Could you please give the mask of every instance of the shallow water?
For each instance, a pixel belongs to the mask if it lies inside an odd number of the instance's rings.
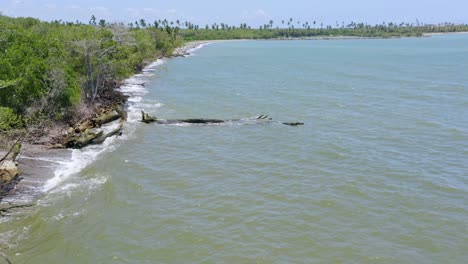
[[[131,95],[129,106],[130,118],[123,137],[114,139],[99,148],[75,151],[73,160],[48,182],[36,206],[2,219],[0,244],[13,263],[349,263],[464,263],[468,258],[468,179],[468,73],[468,35],[442,35],[429,38],[374,40],[297,41],[254,41],[215,43],[196,51],[194,56],[156,63],[142,74],[131,79],[122,90]],[[255,125],[228,124],[208,126],[145,125],[138,122],[141,109],[162,118],[247,118],[265,114],[279,121],[303,121],[304,127],[290,127],[275,123]]]

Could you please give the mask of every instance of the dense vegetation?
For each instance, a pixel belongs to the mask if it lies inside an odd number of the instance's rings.
[[[118,81],[135,73],[146,63],[154,60],[159,56],[171,54],[172,50],[180,44],[180,40],[172,30],[149,28],[129,28],[121,24],[99,26],[94,17],[90,20],[90,25],[55,22],[44,22],[31,18],[11,18],[0,15],[0,132],[24,126],[39,119],[62,120],[72,117],[78,105],[88,106],[101,102],[111,95]]]
[[[275,26],[272,20],[267,24],[263,25],[258,28],[253,28],[244,23],[237,26],[231,26],[223,23],[219,24],[206,25],[202,27],[188,23],[182,24],[183,29],[179,31],[181,35],[185,40],[203,40],[226,39],[276,39],[299,38],[330,37],[342,36],[351,37],[381,38],[402,37],[412,37],[421,36],[425,33],[452,32],[464,32],[468,31],[468,25],[457,25],[449,23],[434,25],[423,25],[419,24],[415,25],[407,23],[383,23],[379,25],[370,25],[363,23],[358,23],[352,22],[348,24],[342,23],[337,23],[334,27],[329,25],[325,26],[321,23],[319,24],[315,21],[311,23],[298,21],[296,22],[291,18],[286,22],[283,20],[279,26]]]
[[[291,18],[276,24],[272,21],[255,29],[244,23],[234,26],[223,23],[201,26],[188,22],[160,20],[149,23],[142,19],[128,24],[110,24],[93,16],[87,24],[57,21],[44,22],[31,18],[11,18],[0,15],[0,132],[23,127],[39,119],[54,120],[66,120],[76,115],[76,109],[89,107],[109,98],[120,80],[133,74],[141,69],[143,65],[159,56],[171,54],[174,48],[182,44],[182,40],[249,39],[301,38],[314,37],[344,36],[361,37],[385,37],[420,36],[425,33],[468,31],[468,25],[456,25],[448,23],[436,25],[428,25],[401,23],[383,23],[379,25],[368,25],[364,23],[338,23],[332,26],[321,23],[296,21]]]

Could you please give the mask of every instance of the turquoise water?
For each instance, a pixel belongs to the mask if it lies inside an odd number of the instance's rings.
[[[131,96],[129,105],[130,119],[123,137],[114,139],[101,149],[75,151],[72,167],[84,168],[78,173],[61,174],[48,183],[51,188],[41,196],[36,207],[1,224],[2,247],[13,263],[465,263],[468,258],[468,73],[468,34],[406,39],[305,41],[253,41],[214,43],[196,51],[193,57],[173,59],[151,67],[141,75],[131,79],[123,90]],[[210,126],[145,125],[138,122],[140,108],[161,118],[246,118],[267,114],[277,121],[305,121],[303,127],[290,127],[275,123],[254,125],[229,124]]]

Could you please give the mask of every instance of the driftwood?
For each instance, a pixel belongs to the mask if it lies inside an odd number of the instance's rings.
[[[148,123],[156,122],[158,118],[150,116],[146,113],[143,111],[141,111],[142,115],[142,117],[141,122]]]
[[[53,148],[75,148],[79,149],[93,144],[100,144],[104,142],[106,138],[116,135],[121,135],[121,131],[127,118],[127,114],[124,109],[123,105],[118,104],[110,111],[106,111],[91,120],[85,121],[79,125],[75,128],[69,128],[66,135],[59,144],[56,144],[50,147]],[[108,133],[104,133],[103,131],[98,129],[100,127],[105,124],[112,122],[119,119],[121,120],[117,128]]]
[[[66,138],[65,139],[63,145],[67,148],[82,148],[90,144],[95,139],[103,135],[103,132],[101,131],[97,133],[93,133],[88,130],[84,132],[77,135],[72,135]]]
[[[123,115],[119,114],[116,110],[112,110],[114,111],[104,113],[94,119],[95,124],[98,126],[100,126],[104,124],[109,123],[113,121],[118,120]]]
[[[17,139],[17,140],[10,148],[7,152],[0,160],[0,201],[2,196],[14,187],[15,182],[18,180],[21,173],[20,172],[15,161],[21,150],[22,145],[21,144],[21,139]]]
[[[158,119],[155,117],[151,116],[143,111],[141,111],[142,115],[142,119],[140,121],[144,123],[152,123],[154,122],[158,124],[179,124],[183,123],[192,124],[216,124],[228,122],[232,122],[241,121],[241,119],[229,119],[225,120],[221,119],[206,119],[202,118],[186,119]],[[272,119],[267,116],[269,115],[261,115],[255,119],[261,121],[273,122]],[[280,124],[292,126],[305,125],[301,122],[285,122]]]
[[[14,161],[19,154],[21,150],[22,144],[21,145],[22,139],[23,138],[18,138],[13,145],[9,148],[7,152],[4,156],[0,158],[0,162],[4,161],[5,160],[10,160]]]
[[[106,134],[101,135],[100,137],[96,138],[91,141],[92,144],[100,144],[104,142],[107,138],[115,135],[119,135],[120,136],[122,134],[121,131],[123,127],[123,123],[120,123],[117,128]]]
[[[304,125],[304,123],[300,122],[283,122],[282,124],[291,126],[295,126]]]
[[[66,137],[61,145],[67,148],[75,148],[79,149],[85,147],[89,145],[98,144],[102,143],[109,137],[117,135],[121,135],[121,131],[123,127],[124,123],[122,121],[117,128],[106,134],[102,131],[94,132],[87,130],[83,133]]]

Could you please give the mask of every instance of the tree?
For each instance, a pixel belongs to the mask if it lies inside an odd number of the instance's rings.
[[[99,26],[101,27],[105,27],[106,25],[106,21],[104,19],[100,19],[102,20],[99,20]]]
[[[140,24],[142,28],[146,28],[147,25],[145,20],[144,19],[140,19]]]
[[[89,22],[90,25],[92,25],[96,26],[97,25],[96,21],[97,19],[94,14],[91,16],[91,18]]]
[[[104,85],[104,78],[105,73],[108,69],[108,61],[105,60],[117,49],[109,37],[104,36],[99,39],[86,39],[78,41],[74,41],[73,45],[76,51],[84,56],[86,72],[86,79],[85,92],[86,98],[90,99],[91,102],[94,102]]]

